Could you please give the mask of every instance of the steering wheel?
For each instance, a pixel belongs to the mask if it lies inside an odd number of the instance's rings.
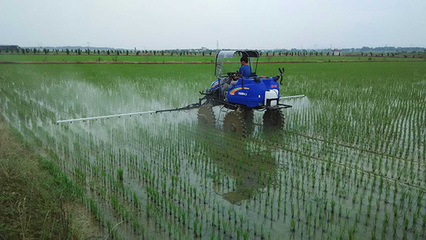
[[[234,77],[238,76],[238,73],[236,72],[229,72],[227,73],[228,77]]]

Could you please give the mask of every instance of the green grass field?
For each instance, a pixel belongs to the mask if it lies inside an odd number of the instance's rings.
[[[346,239],[424,239],[426,230],[426,160],[424,140],[426,136],[426,62],[371,62],[259,64],[258,74],[273,76],[278,74],[277,67],[285,67],[284,82],[280,89],[282,96],[305,94],[305,98],[285,101],[294,107],[283,111],[286,119],[284,130],[269,132],[262,128],[262,112],[255,112],[254,124],[245,140],[223,133],[220,121],[213,130],[199,128],[197,122],[197,110],[58,125],[53,124],[56,120],[63,119],[179,107],[198,101],[200,91],[208,87],[215,78],[213,65],[169,64],[154,65],[86,64],[0,64],[0,116],[20,133],[28,144],[43,146],[40,151],[60,167],[67,176],[86,190],[78,196],[112,237],[138,238],[267,239],[279,239],[285,236],[295,239],[317,238]],[[0,54],[0,61],[24,61],[10,58]],[[218,107],[215,111],[219,119],[223,120],[224,114]],[[139,58],[120,56],[116,59],[135,59]],[[211,57],[200,58],[204,61],[211,61]]]

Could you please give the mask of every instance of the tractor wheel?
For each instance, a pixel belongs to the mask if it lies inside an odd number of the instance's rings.
[[[254,117],[254,113],[253,109],[245,108],[241,110],[241,112],[243,120],[244,120],[247,126],[249,126],[253,124]]]
[[[211,104],[205,104],[200,107],[198,111],[198,122],[200,126],[207,127],[214,127],[216,121],[212,106]]]
[[[266,111],[263,116],[263,123],[265,127],[272,127],[282,129],[284,126],[285,119],[283,113],[279,110],[266,110]]]
[[[245,137],[246,131],[246,124],[242,116],[242,114],[236,111],[232,111],[227,113],[224,119],[224,130],[227,132],[231,133],[236,136],[238,136]]]

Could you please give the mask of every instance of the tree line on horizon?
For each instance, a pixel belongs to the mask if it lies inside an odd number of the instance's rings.
[[[72,55],[111,55],[118,56],[122,55],[127,56],[131,55],[132,56],[215,56],[219,50],[181,49],[183,50],[137,50],[115,49],[102,49],[78,48],[72,49],[68,48],[62,49],[58,48],[54,49],[50,48],[19,48],[17,49],[0,49],[0,54],[40,54],[49,55],[53,54]],[[351,56],[382,57],[413,57],[417,54],[421,54],[417,57],[424,57],[426,50],[425,48],[413,48],[418,51],[401,51],[403,48],[386,47],[380,48],[372,48],[364,47],[360,49],[351,49],[333,50],[329,49],[315,50],[307,50],[293,49],[289,50],[285,49],[273,50],[259,50],[260,56],[274,57],[277,56]],[[384,51],[386,50],[393,50],[391,51]]]

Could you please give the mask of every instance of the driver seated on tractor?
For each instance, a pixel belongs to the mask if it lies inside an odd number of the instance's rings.
[[[248,65],[248,57],[246,56],[244,56],[240,58],[241,66],[239,69],[238,74],[240,76],[236,76],[235,75],[234,80],[238,80],[240,77],[247,78],[252,74],[252,69],[250,65]]]
[[[227,101],[227,93],[229,89],[230,86],[236,86],[239,78],[243,77],[244,78],[248,78],[252,73],[252,69],[250,65],[248,65],[248,57],[246,56],[242,56],[240,60],[241,64],[241,66],[239,69],[238,73],[236,72],[235,71],[236,76],[233,77],[229,77],[227,81],[225,81],[221,84],[223,84],[222,91],[223,89],[223,96],[225,97],[225,101]]]
[[[248,65],[248,57],[246,56],[244,56],[240,58],[241,66],[238,72],[238,74],[245,78],[248,78],[252,73],[252,69],[250,65]]]

